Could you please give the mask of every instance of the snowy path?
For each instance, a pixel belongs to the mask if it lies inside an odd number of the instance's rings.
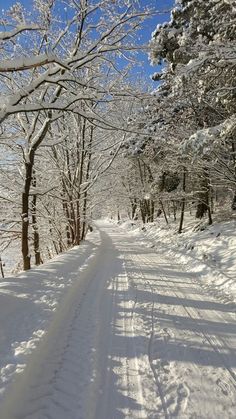
[[[227,304],[206,292],[194,274],[186,272],[176,261],[168,261],[161,252],[154,252],[139,238],[127,237],[124,231],[111,224],[100,224],[102,242],[99,251],[89,267],[83,271],[84,280],[68,294],[66,299],[55,315],[45,339],[32,355],[25,371],[8,391],[0,411],[0,419],[87,419],[186,418],[236,418],[236,337],[235,306]]]

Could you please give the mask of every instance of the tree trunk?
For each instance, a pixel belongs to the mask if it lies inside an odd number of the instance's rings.
[[[236,148],[235,143],[236,142],[232,141],[232,154],[233,158],[234,172],[235,182],[236,180]],[[231,207],[233,211],[236,211],[236,190],[235,190],[232,203]]]
[[[85,145],[86,125],[86,121],[84,118],[83,121],[81,135],[82,140],[81,147],[81,152],[80,154],[79,144],[77,141],[77,163],[79,166],[79,177],[77,187],[77,193],[76,214],[76,231],[75,244],[78,245],[80,244],[82,234],[81,221],[80,209],[81,191],[81,187],[83,180],[84,171],[85,153]]]
[[[28,236],[29,230],[29,196],[32,178],[34,163],[35,153],[45,137],[47,132],[50,125],[50,119],[46,119],[42,127],[40,134],[30,150],[30,152],[27,152],[26,159],[24,163],[25,165],[25,181],[22,196],[22,215],[21,213],[22,221],[22,228],[21,245],[23,261],[23,270],[29,270],[30,268],[29,240]]]
[[[140,200],[140,211],[143,224],[147,223],[146,222],[146,213],[145,209],[146,211],[145,205],[143,201],[144,200]]]
[[[154,216],[155,208],[155,204],[152,198],[150,201],[150,222],[154,222]]]
[[[65,229],[66,235],[66,241],[67,247],[70,247],[72,242],[70,231],[70,227],[69,214],[68,204],[66,194],[66,188],[64,176],[62,174],[61,178],[61,182],[62,188],[61,186],[62,192],[61,194],[62,198],[62,206],[64,215],[66,219],[67,220]],[[52,149],[53,155],[57,163],[58,167],[60,167],[58,155],[56,147],[52,147]]]
[[[83,202],[83,216],[82,227],[81,240],[84,240],[86,235],[86,222],[87,206],[87,191],[85,191]]]
[[[21,244],[23,260],[23,269],[25,270],[29,270],[31,266],[30,266],[29,243],[28,233],[29,231],[29,195],[32,178],[33,163],[33,159],[32,162],[26,162],[25,165],[25,182],[23,191],[22,196],[22,216],[21,214],[22,220],[22,239]]]
[[[164,206],[162,200],[160,200],[160,204],[162,209],[165,220],[167,225],[169,224],[168,221],[168,220]]]
[[[196,214],[196,218],[202,219],[200,218],[202,218],[208,213],[210,223],[211,215],[209,204],[209,195],[210,187],[209,182],[208,169],[204,168],[200,181],[200,187],[202,191],[198,193],[198,201]]]
[[[131,201],[131,220],[135,220],[136,219],[137,203],[136,199],[133,200],[135,201]]]
[[[78,195],[76,205],[76,228],[75,241],[75,245],[79,245],[80,244],[81,236],[81,225],[80,210],[80,206],[79,201],[80,195],[78,192]]]
[[[3,279],[4,277],[4,275],[3,264],[0,256],[0,269],[2,277]]]
[[[181,211],[180,222],[178,232],[179,234],[182,233],[184,218],[185,209],[185,205],[186,201],[185,196],[183,196],[181,206]],[[183,172],[183,184],[182,186],[183,194],[185,194],[186,188],[186,170],[184,167]]]
[[[173,211],[174,221],[176,221],[176,206],[174,201],[172,201],[173,205]]]
[[[70,226],[69,214],[68,203],[66,199],[65,192],[64,184],[64,180],[62,178],[62,194],[63,196],[62,201],[63,211],[67,221],[66,226],[66,232],[67,246],[70,247],[72,243],[71,231]]]
[[[35,263],[36,265],[40,265],[41,261],[41,259],[39,247],[39,235],[37,221],[37,217],[36,213],[37,207],[37,197],[36,193],[34,193],[32,201],[32,221],[33,235],[33,239],[35,258]],[[35,172],[32,181],[32,187],[36,188],[36,181]]]
[[[211,225],[213,224],[212,216],[211,211],[210,204],[208,207],[208,224]]]
[[[231,205],[233,211],[236,211],[236,193],[235,191],[232,203],[232,207]]]
[[[86,183],[86,188],[84,192],[83,201],[83,215],[82,228],[82,232],[81,239],[84,240],[86,235],[86,221],[87,213],[88,193],[88,189],[87,191],[88,182],[90,174],[91,161],[92,155],[92,146],[93,138],[94,128],[95,127],[91,126],[89,146],[88,147],[88,157],[86,171],[85,179]]]
[[[144,206],[145,218],[147,223],[150,222],[150,199],[145,199],[143,200],[144,202]]]
[[[55,240],[54,240],[52,227],[52,223],[51,219],[47,220],[49,221],[49,231],[53,245],[56,255],[60,254],[59,253],[57,246],[57,244]]]

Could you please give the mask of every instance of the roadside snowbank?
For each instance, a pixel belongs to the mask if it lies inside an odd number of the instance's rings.
[[[143,238],[148,239],[149,246],[162,248],[166,255],[183,265],[186,270],[197,273],[197,277],[201,280],[202,285],[219,297],[225,302],[229,302],[236,301],[236,220],[220,222],[210,226],[199,225],[195,220],[186,220],[183,234],[177,234],[177,224],[171,221],[167,226],[161,219],[157,222],[141,225],[141,223],[126,221],[120,224],[122,228],[131,231],[133,235],[140,236],[141,232]],[[198,224],[199,230],[195,229]]]
[[[6,389],[17,375],[15,374],[23,371],[33,350],[37,347],[43,336],[48,329],[60,302],[60,307],[63,306],[63,302],[67,297],[68,293],[82,281],[82,272],[87,269],[96,255],[100,242],[100,235],[98,231],[88,234],[88,239],[80,245],[44,264],[27,272],[23,272],[15,277],[9,277],[0,282],[0,316],[1,320],[0,335],[0,402]]]

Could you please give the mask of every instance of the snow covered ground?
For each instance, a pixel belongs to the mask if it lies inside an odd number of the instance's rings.
[[[22,270],[21,265],[21,254],[18,249],[21,249],[21,244],[20,240],[17,240],[4,250],[1,249],[5,247],[4,246],[1,239],[1,234],[0,237],[0,254],[1,260],[3,264],[3,268],[4,276],[7,277],[15,274]],[[0,281],[2,277],[1,272],[0,271]]]
[[[8,277],[0,281],[0,315],[1,319],[0,336],[0,402],[6,389],[16,375],[24,369],[29,357],[38,344],[50,324],[59,304],[63,305],[69,292],[73,292],[82,280],[81,274],[91,262],[95,256],[100,242],[100,236],[98,232],[93,234],[93,240],[84,242],[83,246],[77,247],[45,264],[28,272],[21,273],[15,277]]]
[[[164,245],[153,248],[144,236],[136,230],[131,231],[107,222],[99,222],[99,231],[91,233],[87,242],[37,269],[2,283],[0,290],[0,313],[2,321],[1,350],[2,399],[0,405],[0,419],[100,419],[173,418],[214,418],[222,419],[235,418],[236,404],[236,345],[235,304],[218,294],[203,287],[199,277],[199,272],[189,268]]]
[[[149,245],[157,250],[160,246],[165,251],[165,255],[171,258],[177,258],[178,262],[184,265],[185,269],[195,272],[202,283],[202,285],[225,301],[236,301],[236,219],[232,219],[214,223],[211,227],[198,222],[192,216],[185,219],[185,226],[182,234],[177,234],[178,227],[178,223],[170,220],[167,226],[163,218],[154,223],[146,224],[145,227],[138,223],[127,221],[121,224],[121,227],[132,232],[133,237],[142,235],[149,240]]]

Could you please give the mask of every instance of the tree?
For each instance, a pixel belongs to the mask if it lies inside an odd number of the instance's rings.
[[[30,269],[30,257],[29,244],[30,206],[32,204],[35,245],[38,264],[40,256],[37,252],[39,240],[39,231],[36,225],[37,196],[35,192],[37,181],[37,174],[34,168],[36,159],[43,144],[48,140],[52,146],[57,141],[55,125],[68,114],[75,115],[79,126],[83,126],[78,144],[83,148],[77,152],[77,162],[80,166],[76,183],[72,186],[70,176],[70,159],[76,164],[76,160],[65,147],[66,158],[68,162],[67,183],[63,180],[64,211],[70,209],[68,214],[70,226],[71,243],[79,244],[81,236],[81,218],[80,209],[81,188],[85,166],[89,177],[90,159],[85,159],[83,145],[85,140],[83,132],[89,125],[91,133],[95,124],[104,128],[115,129],[116,125],[107,118],[108,113],[104,112],[107,103],[114,99],[122,100],[117,80],[122,80],[122,72],[116,69],[114,63],[120,54],[127,60],[134,52],[133,33],[140,25],[147,14],[145,10],[137,9],[134,2],[120,1],[118,5],[105,1],[90,2],[85,0],[76,2],[68,0],[67,11],[64,10],[64,2],[60,0],[38,0],[34,2],[35,11],[29,15],[18,3],[9,10],[3,18],[3,25],[13,27],[12,31],[2,31],[0,35],[3,45],[1,52],[2,63],[0,69],[0,88],[5,104],[0,110],[0,120],[2,131],[12,137],[12,122],[22,132],[23,144],[20,144],[23,153],[24,171],[24,184],[22,196],[22,252],[24,269]],[[124,90],[124,96],[131,97],[131,92]],[[83,206],[83,213],[88,208],[86,199]],[[18,119],[18,124],[12,119],[15,114]],[[33,191],[33,202],[30,204],[30,196]],[[83,237],[86,231],[83,224]],[[84,191],[86,198],[88,193]],[[65,196],[69,203],[65,202]]]
[[[183,0],[173,9],[170,22],[157,27],[153,34],[150,57],[153,63],[162,63],[165,59],[165,65],[162,71],[154,74],[153,78],[161,83],[157,91],[164,93],[162,104],[169,98],[172,102],[171,109],[175,112],[177,117],[172,117],[172,121],[176,120],[178,124],[184,127],[182,138],[178,136],[182,151],[192,165],[189,179],[196,177],[193,191],[197,200],[197,217],[201,218],[207,212],[210,224],[212,220],[210,206],[211,193],[213,185],[218,186],[223,184],[231,188],[230,180],[235,170],[234,151],[235,147],[232,135],[232,127],[231,118],[235,111],[234,83],[235,75],[234,59],[235,55],[235,28],[233,23],[235,13],[232,2],[218,1],[199,2],[194,0]],[[186,118],[185,123],[182,119],[183,113],[180,108],[185,109],[184,113]],[[173,129],[169,123],[169,135],[173,135]],[[165,124],[168,125],[168,119],[165,115]]]

